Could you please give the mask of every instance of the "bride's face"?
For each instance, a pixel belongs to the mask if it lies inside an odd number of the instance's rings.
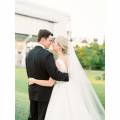
[[[60,49],[61,51],[61,48],[58,42],[55,41],[52,45],[53,51],[58,52]]]

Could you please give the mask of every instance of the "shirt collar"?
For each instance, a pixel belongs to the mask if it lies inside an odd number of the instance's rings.
[[[40,46],[45,49],[45,48],[42,44],[38,43],[37,42],[37,46]]]

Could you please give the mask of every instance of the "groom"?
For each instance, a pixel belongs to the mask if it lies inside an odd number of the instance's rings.
[[[50,31],[46,30],[40,30],[38,33],[38,45],[30,51],[26,57],[26,67],[28,78],[34,78],[44,80],[48,80],[50,77],[54,79],[54,80],[63,81],[69,81],[68,74],[66,73],[62,73],[59,71],[58,70],[55,64],[55,61],[52,53],[47,50],[50,46],[52,42],[53,39],[52,38],[53,34]],[[30,114],[28,120],[44,120],[46,111],[51,94],[53,87],[46,87],[40,86],[36,84],[32,84],[34,85],[29,85],[29,90],[30,108]]]

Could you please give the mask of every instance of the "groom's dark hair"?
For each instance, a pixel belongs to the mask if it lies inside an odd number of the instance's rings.
[[[40,31],[39,29],[38,36],[37,42],[38,40],[38,42],[42,39],[40,38],[44,38],[46,39],[50,36],[49,35],[53,36],[53,34],[49,31],[45,29],[41,29]]]

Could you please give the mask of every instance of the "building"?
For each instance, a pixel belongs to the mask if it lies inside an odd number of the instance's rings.
[[[27,1],[16,0],[15,11],[15,30],[16,54],[16,66],[25,66],[25,57],[27,53],[31,48],[35,46],[37,37],[37,34],[40,29],[47,29],[51,31],[53,33],[55,37],[61,35],[68,37],[69,29],[70,18],[68,14],[62,13],[58,11],[41,6],[34,3],[29,3],[31,2]]]

